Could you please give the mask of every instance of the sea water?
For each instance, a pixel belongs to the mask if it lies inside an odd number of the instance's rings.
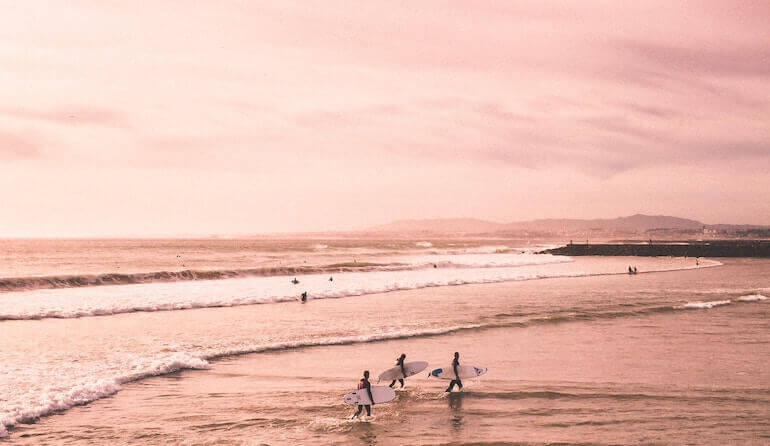
[[[0,433],[9,441],[52,443],[206,442],[215,439],[239,443],[265,442],[414,444],[486,441],[575,442],[767,442],[770,375],[765,368],[768,355],[768,261],[756,260],[709,261],[679,258],[572,258],[535,254],[531,246],[494,240],[459,241],[387,240],[305,240],[244,242],[240,251],[235,241],[162,241],[155,259],[152,241],[109,242],[93,259],[77,252],[96,243],[35,245],[36,260],[4,259],[4,278],[31,284],[0,293]],[[375,407],[375,418],[364,425],[344,421],[351,412],[340,397],[353,388],[365,367],[375,376],[391,366],[400,352],[438,367],[449,365],[453,351],[461,351],[461,363],[489,367],[487,375],[468,382],[461,394],[446,396],[442,391],[446,383],[415,375],[394,403]],[[188,264],[175,264],[178,255],[193,258],[196,271],[246,271],[222,280],[196,280],[191,276],[146,275],[146,282],[116,285],[73,282],[23,281],[28,278],[115,274],[118,258],[122,269],[141,274],[189,269]],[[319,269],[311,274],[285,275],[307,264]],[[636,265],[640,275],[624,274],[629,264]],[[306,304],[296,301],[303,290],[311,297]],[[283,267],[271,276],[263,267]],[[68,258],[64,272],[57,265]]]

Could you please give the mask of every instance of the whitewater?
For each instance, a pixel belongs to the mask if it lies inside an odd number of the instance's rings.
[[[357,344],[507,327],[523,327],[594,319],[628,317],[693,309],[713,310],[727,299],[732,304],[762,304],[766,299],[761,290],[707,302],[675,297],[631,304],[550,302],[546,305],[535,300],[523,310],[510,312],[492,297],[444,306],[440,290],[454,286],[523,282],[560,278],[567,280],[625,275],[626,258],[590,260],[512,251],[506,247],[437,250],[422,243],[410,256],[401,252],[384,256],[387,267],[331,273],[297,274],[298,285],[290,275],[260,275],[214,280],[150,281],[146,283],[11,291],[0,294],[3,304],[0,314],[0,348],[4,371],[0,377],[0,436],[7,436],[14,426],[118,393],[125,384],[186,369],[209,369],[217,359],[245,354],[321,346]],[[666,271],[702,269],[722,263],[704,259],[699,266],[683,258],[634,259],[642,275]],[[379,308],[351,323],[350,314],[374,301]],[[311,300],[306,304],[295,302],[301,292],[308,291]],[[388,309],[389,295],[401,302],[400,307]],[[420,303],[406,308],[404,302]],[[383,317],[391,310],[396,317]],[[315,245],[315,251],[328,251]],[[398,269],[387,269],[397,263]]]

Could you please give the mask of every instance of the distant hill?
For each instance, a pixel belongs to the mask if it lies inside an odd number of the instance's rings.
[[[612,219],[593,219],[589,220],[571,219],[545,219],[511,223],[503,226],[505,230],[536,230],[550,232],[563,232],[592,230],[645,232],[656,229],[695,230],[703,229],[704,224],[699,221],[669,216],[651,216],[640,214],[627,217],[620,217]]]
[[[476,219],[465,218],[449,219],[398,220],[391,223],[371,228],[367,231],[384,232],[413,233],[451,233],[482,234],[530,231],[542,233],[565,233],[592,230],[598,231],[645,232],[653,230],[701,230],[705,225],[699,221],[669,216],[652,216],[637,214],[632,216],[609,219],[593,219],[589,220],[573,219],[545,219],[507,223],[499,223]]]

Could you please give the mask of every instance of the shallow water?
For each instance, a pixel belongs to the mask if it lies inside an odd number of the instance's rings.
[[[719,267],[635,275],[593,275],[457,286],[441,286],[309,301],[167,311],[150,311],[69,319],[8,320],[0,322],[4,399],[0,411],[15,417],[8,441],[44,443],[207,443],[328,443],[425,444],[485,441],[628,443],[765,443],[769,441],[770,376],[765,366],[770,348],[767,295],[769,262],[760,260],[732,260]],[[363,368],[371,369],[373,377],[390,366],[402,350],[410,360],[427,360],[433,366],[447,365],[453,351],[461,351],[461,363],[485,366],[491,371],[468,384],[460,395],[443,396],[444,382],[427,379],[423,373],[412,378],[394,403],[375,407],[374,419],[364,423],[345,421],[352,409],[341,403],[341,395],[353,388]],[[691,267],[692,259],[580,258],[572,262],[510,267],[568,276],[622,271],[631,261],[642,271]],[[159,295],[156,286],[179,286],[177,296],[199,283],[133,285],[137,296]],[[206,286],[232,297],[244,288],[238,280],[208,281]],[[464,268],[439,268],[425,274],[468,276]],[[94,294],[96,304],[108,301],[113,295]],[[92,287],[92,291],[101,293],[121,287]]]

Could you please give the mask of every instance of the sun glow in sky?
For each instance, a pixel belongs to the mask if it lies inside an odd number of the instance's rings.
[[[0,2],[0,236],[73,236],[246,234],[262,232],[359,229],[401,218],[468,217],[505,221],[547,217],[592,218],[646,213],[675,215],[715,223],[770,223],[770,1],[699,1],[695,2],[537,1],[416,2],[304,1],[130,2],[84,0]]]

